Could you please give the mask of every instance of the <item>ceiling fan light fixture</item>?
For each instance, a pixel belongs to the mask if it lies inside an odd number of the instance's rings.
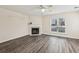
[[[43,12],[45,12],[45,9],[43,8],[40,10]]]
[[[50,5],[40,5],[41,12],[43,13],[47,11],[51,11],[49,10],[54,6]]]

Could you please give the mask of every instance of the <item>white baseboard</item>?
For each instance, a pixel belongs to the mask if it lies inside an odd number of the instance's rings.
[[[67,36],[57,35],[51,34],[43,33],[46,35],[58,37],[68,38],[73,39],[79,39],[79,38]]]
[[[22,35],[24,36],[20,36],[13,38],[11,38],[1,41],[0,42],[1,43],[12,40],[22,37],[26,36],[28,35]]]

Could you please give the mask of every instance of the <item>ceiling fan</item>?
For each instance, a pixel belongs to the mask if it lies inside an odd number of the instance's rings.
[[[40,7],[41,12],[48,12],[52,11],[53,5],[42,5],[38,6]]]

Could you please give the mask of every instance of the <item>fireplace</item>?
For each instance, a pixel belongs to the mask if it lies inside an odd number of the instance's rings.
[[[33,34],[37,34],[35,35],[39,34],[39,28],[32,28],[31,31],[32,36]]]

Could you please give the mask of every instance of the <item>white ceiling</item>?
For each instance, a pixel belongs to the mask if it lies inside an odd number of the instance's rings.
[[[79,5],[53,5],[52,9],[50,10],[52,11],[49,11],[42,13],[40,9],[39,5],[0,5],[1,8],[9,9],[10,10],[24,14],[35,15],[48,15],[52,14],[65,12],[74,11],[78,11],[79,9],[79,8],[73,8],[75,7],[79,7]]]

